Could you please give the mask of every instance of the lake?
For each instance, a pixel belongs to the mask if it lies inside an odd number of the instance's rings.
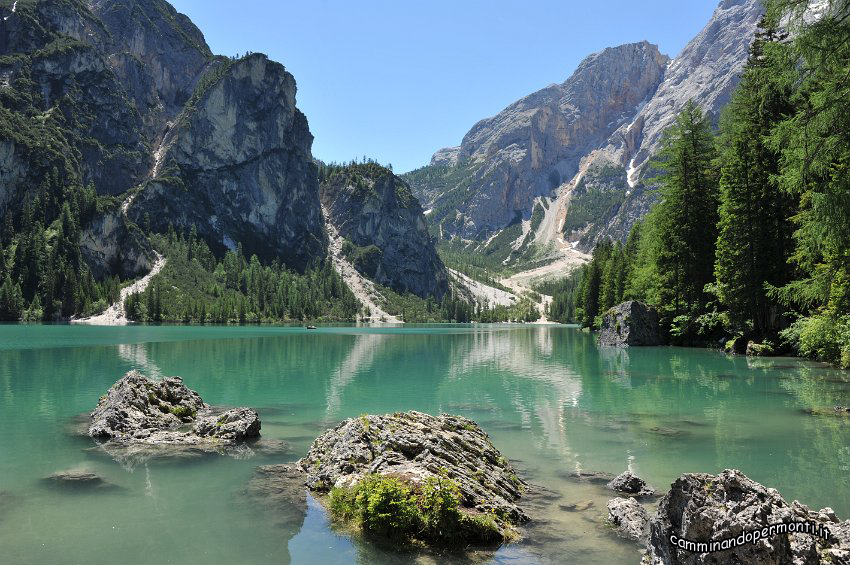
[[[819,364],[789,358],[749,359],[706,350],[662,347],[601,351],[592,336],[567,326],[501,325],[318,328],[244,327],[0,325],[0,562],[12,564],[204,564],[565,563],[638,563],[637,547],[619,540],[602,523],[611,492],[569,476],[575,470],[620,473],[629,467],[662,492],[680,473],[738,468],[748,476],[814,508],[832,506],[842,519],[850,518],[850,419],[830,413],[833,404],[850,404],[850,373]],[[321,505],[311,500],[304,521],[294,525],[248,499],[243,492],[257,465],[290,462],[305,454],[314,437],[347,417],[408,410],[464,415],[480,424],[525,480],[549,489],[546,498],[530,501],[533,521],[521,542],[470,557],[399,554],[333,530]],[[261,415],[263,437],[287,441],[288,454],[235,458],[217,455],[189,461],[155,461],[130,468],[118,465],[73,428],[117,379],[134,367],[150,377],[179,375],[210,404],[255,407]],[[89,469],[119,488],[80,492],[56,490],[40,478],[72,467]]]

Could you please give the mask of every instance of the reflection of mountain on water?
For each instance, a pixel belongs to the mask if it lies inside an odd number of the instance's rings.
[[[355,337],[354,345],[331,376],[327,394],[327,400],[326,413],[329,418],[333,417],[339,410],[342,402],[341,396],[346,386],[357,378],[360,372],[370,369],[383,343],[389,336],[385,334],[360,334]]]
[[[117,347],[119,357],[129,364],[132,369],[138,370],[150,378],[159,379],[164,376],[158,366],[148,358],[147,346],[144,342],[138,344],[119,344]]]
[[[486,330],[473,333],[468,338],[468,348],[454,348],[448,380],[443,385],[441,398],[450,397],[457,403],[462,396],[472,407],[478,402],[502,407],[502,414],[492,414],[494,419],[504,422],[512,417],[511,411],[518,414],[521,426],[531,430],[537,443],[563,456],[571,452],[563,417],[563,406],[577,405],[582,395],[582,378],[567,361],[569,357],[557,348],[566,347],[570,356],[574,354],[573,346],[579,346],[578,342],[568,339],[564,329],[541,326],[503,331]]]

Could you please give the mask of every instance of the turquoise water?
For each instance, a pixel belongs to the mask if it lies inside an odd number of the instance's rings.
[[[629,467],[661,490],[682,472],[739,468],[751,477],[813,507],[832,506],[842,519],[850,516],[850,419],[830,414],[814,415],[806,411],[850,403],[850,374],[796,359],[749,360],[700,349],[636,348],[627,351],[598,350],[592,336],[564,326],[454,326],[378,328],[174,327],[93,327],[1,325],[0,342],[0,564],[323,563],[638,563],[637,549],[613,536],[601,523],[610,492],[568,478],[575,469],[618,473]],[[471,557],[400,554],[331,530],[321,506],[311,500],[305,519],[295,524],[276,518],[274,508],[259,507],[242,493],[257,465],[297,460],[320,432],[347,417],[412,409],[460,414],[476,420],[527,480],[550,490],[549,496],[529,502],[535,520],[522,542]],[[92,448],[92,441],[72,433],[79,416],[91,410],[112,383],[133,367],[151,376],[178,375],[212,404],[256,406],[263,420],[263,437],[288,441],[290,454],[239,459],[217,456],[187,462],[161,461],[126,469]],[[92,470],[119,488],[92,492],[67,492],[48,487],[40,478],[71,467]],[[579,502],[590,507],[578,512],[562,508]]]

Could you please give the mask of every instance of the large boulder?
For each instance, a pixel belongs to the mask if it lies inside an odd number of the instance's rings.
[[[110,388],[106,395],[100,398],[97,406],[91,415],[89,435],[96,438],[119,439],[130,439],[150,436],[150,432],[176,429],[183,424],[194,421],[198,413],[209,409],[198,394],[184,385],[180,377],[172,377],[157,381],[148,378],[137,371],[130,371]]]
[[[314,441],[308,453],[298,464],[308,474],[307,483],[311,489],[326,492],[335,486],[352,485],[368,474],[392,474],[414,484],[422,484],[427,478],[440,475],[443,471],[459,485],[464,506],[483,512],[492,512],[510,517],[518,522],[526,519],[525,513],[516,505],[525,487],[509,463],[491,443],[487,434],[474,422],[463,417],[444,414],[436,417],[415,411],[401,413],[363,416],[346,420]]]
[[[619,493],[635,496],[652,496],[656,491],[651,487],[642,479],[630,471],[626,470],[605,485],[611,489]]]
[[[704,474],[684,474],[673,483],[670,490],[662,499],[650,525],[650,537],[643,563],[649,565],[747,564],[752,565],[805,565],[850,563],[850,521],[840,522],[830,508],[814,512],[796,501],[788,504],[775,489],[765,487],[736,470],[726,470],[718,475]],[[799,532],[778,532],[769,528],[778,524],[792,522],[800,525]],[[691,546],[690,542],[703,543],[707,546]],[[809,533],[804,533],[803,527],[810,528]],[[717,543],[717,552],[710,546]]]
[[[316,439],[305,457],[292,466],[269,467],[262,469],[264,478],[276,474],[281,475],[281,484],[290,485],[294,471],[301,474],[301,483],[328,504],[333,517],[353,522],[369,534],[393,538],[397,542],[410,539],[439,546],[491,545],[515,538],[515,526],[529,519],[517,503],[527,487],[509,463],[493,445],[485,432],[474,422],[463,417],[447,415],[435,416],[411,411],[384,415],[366,415],[346,420]],[[392,509],[381,515],[382,503]],[[365,511],[360,505],[364,500],[369,502]],[[404,506],[408,510],[401,512],[396,506]]]
[[[608,501],[607,505],[608,513],[608,520],[612,525],[616,527],[618,534],[625,538],[643,543],[647,542],[649,527],[649,515],[645,508],[634,498],[625,498],[619,497]]]
[[[224,411],[214,409],[204,402],[198,393],[185,386],[179,377],[169,377],[162,380],[152,380],[136,371],[130,371],[109,389],[90,416],[88,435],[101,441],[97,447],[124,465],[130,467],[155,457],[192,457],[209,453],[222,453],[243,457],[254,452],[244,443],[258,439],[261,426],[258,414],[253,409],[241,407]],[[252,447],[281,452],[281,445],[268,441],[266,446],[252,443]]]
[[[599,345],[623,347],[634,346],[653,346],[665,344],[665,339],[659,325],[659,314],[654,308],[642,302],[636,301],[627,301],[608,310],[603,317],[602,326],[598,340]]]

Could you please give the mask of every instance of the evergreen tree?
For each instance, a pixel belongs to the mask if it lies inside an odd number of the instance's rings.
[[[779,154],[766,143],[773,127],[784,117],[791,114],[791,83],[783,67],[787,60],[787,47],[780,42],[784,39],[769,19],[763,19],[750,50],[750,55],[741,80],[723,117],[721,126],[720,149],[721,164],[719,226],[715,269],[720,300],[736,330],[752,331],[758,341],[779,331],[779,305],[767,298],[765,283],[779,287],[789,282],[791,273],[787,262],[793,248],[791,218],[795,211],[795,199],[777,187],[774,181],[779,172]]]
[[[7,273],[1,286],[0,284],[0,320],[5,321],[16,321],[21,318],[24,305],[24,302],[20,286],[17,282],[13,282],[10,276]]]
[[[833,317],[850,314],[850,79],[850,0],[834,0],[818,21],[806,21],[802,13],[807,4],[789,0],[774,0],[768,7],[774,22],[789,15],[794,38],[793,51],[794,60],[799,61],[794,114],[781,122],[772,138],[774,150],[781,151],[781,187],[800,199],[800,210],[796,218],[796,248],[793,258],[807,276],[784,287],[784,292],[776,293],[790,303]]]
[[[713,281],[713,269],[717,231],[717,177],[713,163],[715,156],[714,142],[709,122],[702,111],[690,100],[678,116],[675,123],[666,131],[658,157],[652,164],[661,173],[656,178],[660,185],[660,201],[656,204],[657,212],[652,219],[656,222],[658,245],[655,260],[660,289],[660,301],[666,322],[676,325],[674,333],[686,338],[693,337],[687,325],[701,313],[708,299],[703,287]]]

